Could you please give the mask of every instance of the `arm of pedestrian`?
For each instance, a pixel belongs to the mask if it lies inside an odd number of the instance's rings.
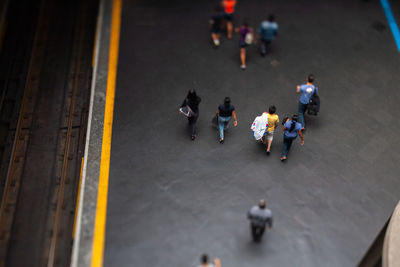
[[[215,267],[221,267],[221,262],[219,258],[215,258],[214,261],[214,263]]]
[[[298,93],[300,93],[300,85],[298,85],[296,91]]]
[[[216,116],[219,116],[220,111],[221,110],[217,109],[216,114]]]
[[[232,111],[232,113],[234,120],[234,126],[237,126],[238,125],[236,113],[235,111]]]

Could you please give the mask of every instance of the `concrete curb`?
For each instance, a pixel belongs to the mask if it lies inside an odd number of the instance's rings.
[[[71,259],[71,267],[86,267],[91,265],[92,251],[96,210],[101,154],[104,121],[105,103],[107,87],[108,67],[109,56],[112,4],[112,0],[100,0],[97,22],[95,46],[95,61],[92,82],[86,141],[81,184],[80,199],[76,224],[76,230]]]
[[[395,267],[400,266],[400,201],[396,207],[393,213],[390,221],[388,227],[385,237],[383,249],[382,254],[382,267]]]

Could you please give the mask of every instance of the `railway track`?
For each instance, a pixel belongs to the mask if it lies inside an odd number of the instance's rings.
[[[26,79],[25,89],[15,130],[13,146],[4,187],[0,209],[0,266],[68,266],[70,258],[75,208],[81,161],[84,145],[91,74],[91,61],[97,5],[96,0],[72,1],[63,4],[55,0],[42,0],[39,18],[30,59],[29,70]],[[68,22],[58,21],[63,16],[72,18]]]

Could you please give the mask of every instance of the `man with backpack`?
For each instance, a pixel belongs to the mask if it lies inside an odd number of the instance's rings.
[[[314,79],[315,79],[313,74],[309,74],[307,78],[307,80],[306,84],[298,85],[296,91],[299,94],[301,94],[299,101],[298,108],[298,117],[299,121],[298,122],[302,125],[303,129],[305,129],[305,125],[304,114],[307,109],[311,99],[315,93],[316,95],[317,93],[317,88],[313,85]]]

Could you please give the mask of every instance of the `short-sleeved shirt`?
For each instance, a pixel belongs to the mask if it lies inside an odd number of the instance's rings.
[[[233,105],[225,106],[227,105],[222,104],[218,107],[219,111],[219,116],[224,117],[228,117],[232,116],[232,113],[235,109]]]
[[[224,8],[224,12],[227,14],[231,14],[234,13],[234,9],[236,4],[236,0],[224,0],[223,3]]]
[[[284,126],[286,129],[285,133],[284,131],[284,136],[291,138],[296,138],[298,134],[298,132],[302,129],[302,125],[300,123],[296,122],[295,129],[294,127],[293,131],[289,131],[291,127],[292,123],[291,119],[284,124]]]
[[[268,127],[267,131],[270,132],[274,131],[275,127],[278,126],[279,120],[279,118],[277,114],[269,114],[268,112]]]
[[[272,227],[273,220],[272,213],[269,209],[266,208],[262,209],[258,206],[253,206],[248,212],[248,218],[251,222],[252,224],[260,226],[266,226],[264,225],[268,223],[269,227]]]
[[[222,20],[223,18],[221,14],[216,14],[212,16],[210,22],[212,26],[212,29],[215,31],[219,32],[221,27]]]
[[[264,21],[263,21],[259,29],[259,32],[263,40],[266,40],[271,41],[274,39],[278,32],[278,26],[276,22]]]
[[[299,91],[301,94],[300,98],[300,102],[303,104],[307,104],[309,103],[312,96],[313,95],[316,88],[314,85],[303,84],[302,86],[301,84]]]
[[[250,29],[242,26],[242,28],[241,26],[239,30],[240,36],[240,43],[244,43],[245,41],[246,36],[249,32],[250,34]]]

